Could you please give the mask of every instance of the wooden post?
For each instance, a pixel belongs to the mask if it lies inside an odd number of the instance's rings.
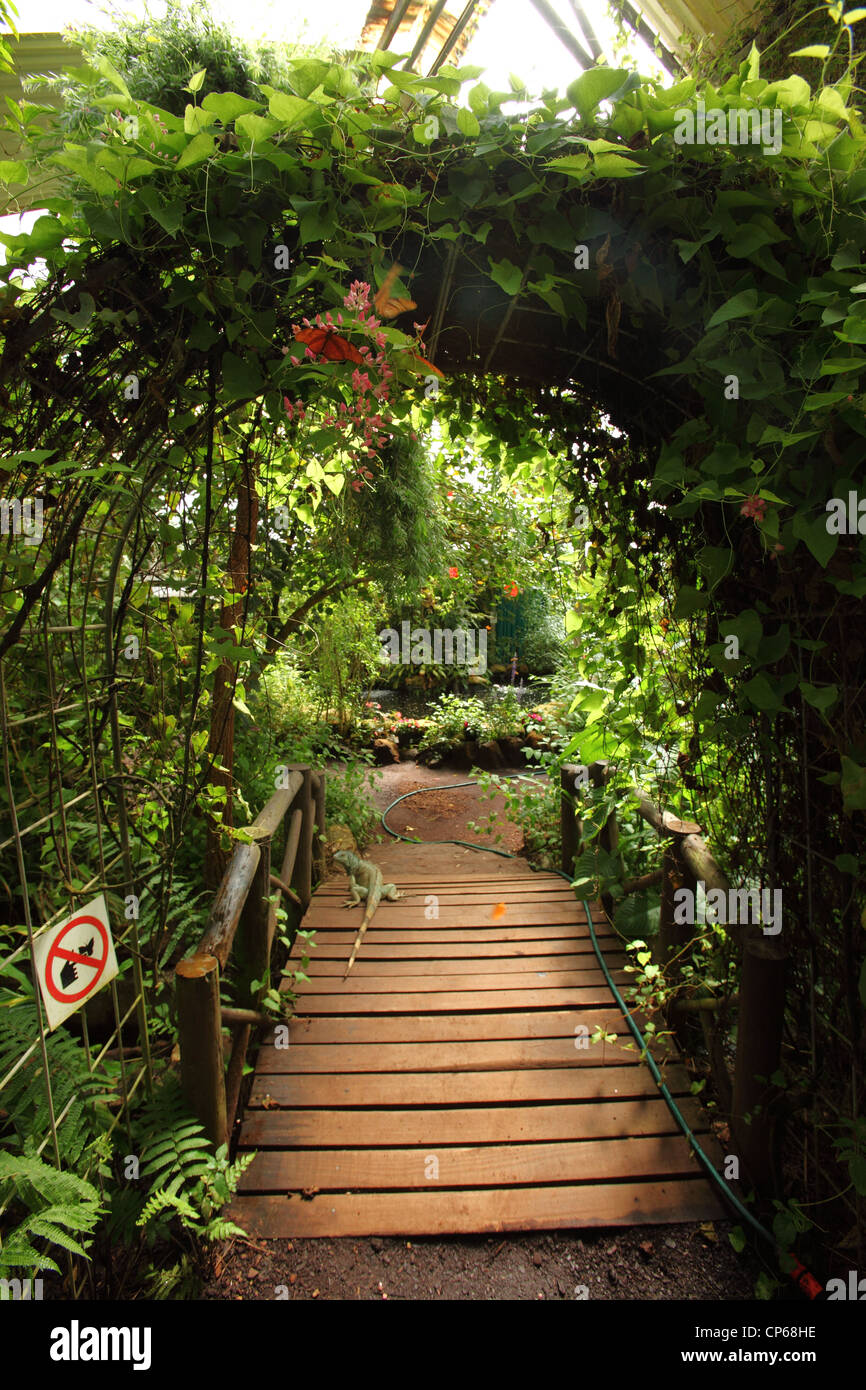
[[[739,1153],[750,1178],[759,1191],[767,1189],[772,1181],[772,1118],[769,1107],[777,1088],[769,1080],[779,1066],[784,1013],[786,962],[775,947],[759,940],[747,940],[744,945],[740,987],[737,1043],[732,1110],[732,1125]]]
[[[252,1029],[250,1023],[240,1023],[233,1029],[233,1044],[226,1076],[225,1088],[226,1126],[225,1143],[230,1146],[236,1112],[243,1081],[243,1069]]]
[[[270,943],[269,934],[270,894],[270,840],[258,841],[261,854],[255,875],[249,889],[240,917],[241,944],[247,982],[253,1007],[257,1008],[269,985]],[[263,982],[256,990],[252,989],[252,980],[259,980]]]
[[[607,854],[617,855],[619,843],[619,829],[615,811],[611,812],[599,834],[599,845]],[[589,778],[594,786],[604,788],[610,777],[610,767],[608,763],[600,760],[589,765]],[[602,906],[609,919],[613,920],[615,909],[615,900],[611,894],[605,892],[601,897]]]
[[[306,766],[303,770],[303,782],[297,796],[296,807],[302,811],[302,819],[296,859],[291,885],[299,895],[304,911],[308,908],[312,894],[312,875],[314,816],[312,789],[312,771]]]
[[[181,1083],[187,1102],[202,1124],[209,1139],[218,1146],[226,1142],[226,1100],[222,1043],[219,989],[219,963],[215,955],[201,954],[181,961],[176,968],[179,1040],[181,1055]]]
[[[313,844],[313,879],[318,883],[324,879],[326,871],[325,840],[326,829],[325,806],[325,772],[321,771],[313,777],[313,796],[315,816],[315,836]]]
[[[690,888],[694,896],[696,888],[695,881],[681,851],[681,837],[673,835],[664,849],[663,862],[659,929],[654,942],[653,958],[663,969],[667,967],[671,959],[694,934],[694,930],[688,923],[675,921],[675,892],[684,887]]]
[[[575,781],[578,770],[577,765],[563,764],[560,770],[560,786],[561,790],[560,805],[561,837],[561,868],[573,878],[578,847],[578,826],[575,803]]]

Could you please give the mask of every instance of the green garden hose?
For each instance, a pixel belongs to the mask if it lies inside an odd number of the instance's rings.
[[[703,1165],[709,1177],[741,1218],[779,1253],[783,1253],[773,1233],[758,1221],[731,1190],[701,1146],[671,1095],[649,1050],[645,1039],[633,1018],[612,977],[597,941],[589,903],[581,899],[586,915],[592,945],[608,985],[623,1016],[649,1067],[652,1076],[671,1113]],[[519,857],[506,851],[454,839],[425,841],[396,832],[387,823],[388,813],[400,802],[423,793],[479,785],[475,779],[417,789],[401,795],[387,806],[381,817],[381,824],[388,834],[407,843],[426,844],[454,844],[512,859]],[[814,1299],[821,1291],[821,1284],[792,1256],[795,1267],[790,1275],[808,1296]],[[571,885],[571,876],[561,870],[552,870]],[[520,776],[519,772],[504,776]]]

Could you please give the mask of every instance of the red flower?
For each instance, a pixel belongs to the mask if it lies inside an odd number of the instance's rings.
[[[518,586],[513,580],[511,586],[505,585],[504,587],[506,595],[512,598],[518,597]]]
[[[766,504],[766,500],[756,495],[749,495],[741,508],[740,514],[747,517],[753,517],[759,525],[765,518]]]
[[[458,577],[459,572],[457,567],[451,566],[453,567],[449,567],[448,574],[453,579]]]

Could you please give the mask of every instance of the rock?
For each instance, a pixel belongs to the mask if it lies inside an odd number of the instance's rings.
[[[395,740],[387,738],[376,738],[373,742],[374,760],[377,765],[386,765],[400,762],[399,746]]]
[[[357,853],[357,846],[354,836],[349,828],[338,823],[328,824],[326,832],[326,840],[331,852],[346,851]]]
[[[541,1266],[543,1262],[543,1258],[540,1252],[537,1251],[532,1254],[532,1261],[533,1265],[537,1268]]]
[[[648,1240],[640,1243],[639,1248],[643,1256],[646,1260],[650,1259],[653,1253],[653,1243]]]
[[[373,1250],[377,1252],[381,1252],[383,1248],[383,1242],[382,1238],[376,1237],[372,1238],[370,1243]]]
[[[567,1297],[567,1286],[562,1279],[557,1279],[557,1288],[560,1296],[564,1298]]]
[[[524,737],[520,736],[501,737],[497,740],[501,755],[506,766],[524,767],[526,760],[522,750],[525,743]]]
[[[608,1268],[608,1278],[613,1285],[616,1285],[618,1282],[618,1276],[616,1272],[613,1268]]]
[[[478,744],[475,756],[475,764],[482,769],[493,772],[501,770],[505,765],[503,757],[497,742],[491,739]]]
[[[676,1243],[673,1239],[667,1238],[665,1241],[665,1246],[670,1249],[674,1250],[677,1248]]]

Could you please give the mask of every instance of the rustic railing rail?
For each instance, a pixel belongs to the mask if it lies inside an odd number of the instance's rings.
[[[724,1002],[737,1004],[737,1043],[732,1087],[712,1016],[718,1001],[673,999],[670,1015],[671,1026],[681,1027],[684,1014],[699,1014],[723,1108],[728,1111],[737,1152],[754,1186],[762,1190],[772,1183],[772,1101],[775,1089],[770,1079],[779,1067],[784,1017],[787,947],[780,935],[767,935],[761,925],[727,920],[730,912],[717,917],[741,953],[740,995]],[[661,882],[660,926],[653,944],[653,961],[664,968],[669,983],[679,980],[682,949],[695,934],[694,925],[676,919],[674,892],[686,886],[695,894],[698,881],[708,890],[720,890],[730,905],[730,885],[705,842],[700,824],[683,821],[660,807],[640,788],[632,788],[641,815],[665,841],[662,869],[621,884],[626,893]],[[561,770],[562,869],[571,875],[585,840],[573,793],[582,776],[580,767],[566,764]],[[598,836],[600,845],[609,853],[617,852],[619,839],[616,815],[612,812]],[[592,785],[602,787],[611,779],[611,767],[598,761],[585,770]],[[614,902],[609,895],[601,897],[606,913],[612,917]]]
[[[217,893],[205,931],[194,951],[175,968],[182,1086],[191,1107],[214,1144],[228,1143],[238,1103],[246,1055],[253,1027],[274,1022],[257,1007],[268,985],[271,953],[277,922],[277,911],[284,893],[293,905],[299,919],[310,903],[313,881],[324,877],[325,773],[296,765],[287,767],[287,786],[276,791],[252,824],[253,842],[237,844]],[[253,1008],[233,1008],[220,1005],[220,983],[237,937],[242,981],[261,983],[250,992]],[[272,845],[283,820],[287,826],[285,847],[279,873],[272,872]],[[227,1024],[232,1030],[232,1049],[226,1066],[221,1032]]]

